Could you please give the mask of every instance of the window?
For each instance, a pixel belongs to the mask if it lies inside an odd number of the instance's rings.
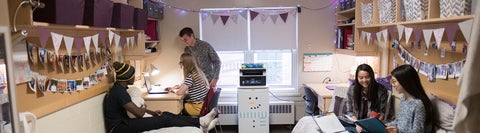
[[[296,81],[297,73],[297,23],[296,8],[292,7],[284,7],[280,8],[235,8],[221,9],[217,8],[213,9],[202,9],[200,15],[200,39],[207,41],[215,48],[222,62],[220,76],[217,86],[228,90],[230,89],[235,90],[239,83],[239,70],[242,63],[263,63],[267,70],[267,85],[273,90],[277,90],[280,88],[284,88],[288,90],[293,90],[297,85]]]

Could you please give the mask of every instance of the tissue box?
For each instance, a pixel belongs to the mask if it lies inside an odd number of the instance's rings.
[[[362,20],[362,24],[365,25],[369,25],[373,23],[373,3],[362,3],[361,10]]]
[[[407,21],[416,20],[420,20],[427,19],[428,15],[428,0],[405,0],[404,2],[405,7],[406,19]]]
[[[135,8],[134,15],[134,29],[139,30],[145,30],[147,23],[147,11],[143,9]]]
[[[85,25],[97,27],[110,27],[112,18],[113,6],[113,2],[109,0],[85,0],[85,7],[83,23]]]
[[[83,17],[85,0],[41,0],[41,2],[45,3],[45,7],[43,8],[37,8],[33,13],[33,19],[34,21],[51,23],[55,24],[70,25],[81,25],[83,22]]]
[[[133,25],[134,15],[134,7],[132,6],[120,3],[114,3],[112,17],[111,26],[115,28],[127,29],[131,29]]]
[[[440,0],[440,17],[443,18],[458,16],[468,15],[471,14],[471,0]]]
[[[380,23],[384,24],[387,23],[391,23],[395,22],[396,12],[396,0],[379,0],[377,1],[379,6],[378,6],[380,21]]]

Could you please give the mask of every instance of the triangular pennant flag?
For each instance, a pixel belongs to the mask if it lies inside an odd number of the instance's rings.
[[[203,14],[201,15],[202,19],[203,22],[209,15],[210,14],[205,12],[200,14]]]
[[[280,14],[281,19],[286,23],[288,15],[288,13],[284,13]]]
[[[106,43],[105,44],[106,40],[105,42],[106,36],[106,32],[104,31],[102,31],[97,34],[98,36],[98,37],[97,41],[96,39],[97,43],[102,44],[106,47],[109,46],[111,46],[111,44],[107,45],[105,45]],[[98,42],[99,41],[101,42]]]
[[[367,32],[366,33],[367,41],[367,45],[370,45],[371,35],[371,33]]]
[[[241,18],[247,19],[247,14],[246,10],[239,10],[240,13],[239,14],[243,17]]]
[[[124,37],[120,37],[120,43],[119,41],[121,48],[124,48],[126,40],[126,38]]]
[[[214,25],[218,19],[218,18],[221,16],[212,14],[210,15],[213,23]]]
[[[377,40],[377,41],[380,45],[382,35],[381,32],[377,32],[375,36],[376,36]]]
[[[394,26],[389,26],[388,29],[388,31],[392,40],[396,39],[396,35],[394,30]]]
[[[238,19],[238,14],[234,14],[230,16],[231,20],[236,24]]]
[[[127,43],[126,48],[130,48],[130,42],[131,44],[130,39],[130,37],[127,37],[126,40],[126,45]]]
[[[289,12],[292,16],[296,17],[298,11],[296,10],[290,10]]]
[[[114,40],[115,47],[118,47],[120,44],[120,36],[116,34],[115,33]]]
[[[419,43],[421,38],[422,33],[422,29],[420,28],[414,28],[413,34],[414,34],[415,43]],[[428,47],[428,44],[427,45]]]
[[[397,29],[399,36],[398,40],[402,40],[401,39],[403,35],[403,32],[405,27],[402,25],[397,25]]]
[[[251,19],[250,17],[251,21],[252,21],[256,18],[259,13],[254,11],[250,11],[250,15]]]
[[[436,43],[440,49],[440,47],[441,43],[445,28],[439,28],[437,29],[436,29],[433,31],[436,42]]]
[[[134,36],[134,45],[139,46],[137,44],[139,43],[137,42],[139,37],[143,35],[143,33],[138,33],[138,35]]]
[[[423,30],[424,39],[426,44],[425,44],[428,50],[428,48],[430,43],[433,30],[429,29],[425,30]]]
[[[259,14],[261,15],[261,20],[263,24],[267,19],[269,15],[262,13],[263,14]]]
[[[64,39],[68,55],[70,56],[71,55],[72,45],[73,47],[73,42],[74,38],[72,37],[64,36]]]
[[[458,29],[458,25],[454,23],[449,23],[448,25],[447,23],[446,30],[445,28],[447,34],[447,38],[450,43],[451,44],[454,40],[456,33]]]
[[[130,37],[131,43],[131,48],[134,48],[135,41],[135,37]]]
[[[275,24],[279,15],[270,15],[270,17],[272,20],[274,24]]]
[[[227,22],[229,17],[231,16],[220,16],[222,21],[225,26]]]
[[[409,41],[409,40],[413,31],[413,28],[407,27],[405,27],[405,32],[406,42],[408,45]]]
[[[115,32],[110,31],[108,32],[109,42],[109,46],[111,46],[112,42],[114,39],[115,38],[113,38],[115,34],[113,33]],[[97,46],[98,46],[98,45],[97,44]]]
[[[99,42],[99,36],[101,36],[101,33],[100,35],[98,34],[94,35],[93,34],[92,38],[95,50],[97,51]]]
[[[366,33],[365,31],[361,31],[361,38],[364,42],[365,41]]]
[[[84,46],[84,42],[83,38],[79,37],[78,38],[74,38],[74,44],[77,51],[77,55],[81,53],[81,49],[83,44]]]
[[[388,37],[388,33],[387,29],[383,29],[385,30],[382,30],[382,34],[384,41],[385,45],[387,43]]]
[[[51,32],[52,40],[54,46],[55,54],[58,55],[59,55],[59,48],[60,48],[63,37],[64,36],[53,32]]]
[[[468,43],[469,43],[472,29],[473,19],[469,19],[471,20],[467,20],[459,23],[458,24],[460,28],[460,30],[462,33],[467,42]]]
[[[48,40],[48,39],[50,36],[51,35],[49,30],[43,27],[38,27],[37,30],[37,34],[39,35],[40,43],[42,48],[45,49],[46,44]]]
[[[91,42],[92,38],[96,38],[98,41],[98,34],[96,34],[96,35],[84,37],[83,40],[84,38],[84,44],[86,49],[86,53],[89,53],[90,47]],[[95,39],[94,40],[95,42]]]
[[[376,34],[371,34],[372,42],[373,43],[376,39],[378,42]]]

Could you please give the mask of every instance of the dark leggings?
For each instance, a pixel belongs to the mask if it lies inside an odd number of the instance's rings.
[[[178,127],[189,126],[198,127],[200,126],[199,119],[197,118],[193,118],[189,116],[186,116],[176,115],[169,112],[162,112],[164,113],[160,116],[141,118],[130,119],[117,125],[113,131],[113,133],[134,133],[152,130],[154,129],[158,129],[166,127]]]

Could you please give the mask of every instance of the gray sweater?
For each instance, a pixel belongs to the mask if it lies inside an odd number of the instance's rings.
[[[399,133],[428,133],[432,130],[432,126],[431,124],[425,125],[426,115],[426,111],[424,106],[421,100],[419,99],[411,99],[407,100],[405,96],[401,98],[399,111],[398,111],[396,115],[396,119],[390,123],[386,125],[392,126],[396,126],[398,130]]]
[[[207,42],[198,39],[197,38],[194,46],[189,46],[185,47],[184,52],[189,53],[191,53],[195,58],[198,66],[203,72],[208,80],[209,83],[213,78],[218,79],[221,65],[220,59],[216,52],[211,45]]]

